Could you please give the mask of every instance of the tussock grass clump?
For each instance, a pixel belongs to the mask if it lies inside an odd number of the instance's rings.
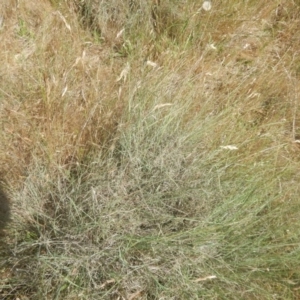
[[[286,4],[226,1],[222,3],[212,3],[212,10],[206,11],[192,1],[110,1],[43,1],[38,4],[28,1],[1,5],[2,13],[0,65],[0,166],[1,182],[0,201],[1,251],[0,294],[3,299],[269,299],[299,299],[299,173],[298,74],[297,59],[299,6],[289,0]]]

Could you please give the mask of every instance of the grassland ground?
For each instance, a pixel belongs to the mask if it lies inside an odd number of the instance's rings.
[[[190,0],[140,1],[58,0],[0,2],[0,299],[48,299],[161,299],[300,299],[300,159],[299,77],[300,73],[300,5],[298,1],[213,1],[211,10],[204,10],[201,3]]]

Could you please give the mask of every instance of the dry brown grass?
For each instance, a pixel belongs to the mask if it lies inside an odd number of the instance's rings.
[[[100,45],[93,45],[90,34],[83,31],[77,22],[77,17],[71,10],[65,18],[61,12],[54,10],[48,2],[38,4],[27,2],[21,2],[19,7],[9,7],[11,12],[4,15],[6,20],[12,23],[10,27],[6,22],[3,31],[2,55],[1,60],[3,61],[1,73],[3,77],[1,90],[3,97],[1,110],[3,123],[1,161],[2,167],[10,178],[24,174],[25,167],[32,161],[32,157],[43,157],[44,163],[54,164],[58,163],[63,165],[69,162],[80,160],[82,155],[88,151],[91,145],[101,145],[116,125],[116,117],[121,111],[122,104],[117,97],[117,90],[115,81],[118,64],[110,63],[108,59],[108,50]]]

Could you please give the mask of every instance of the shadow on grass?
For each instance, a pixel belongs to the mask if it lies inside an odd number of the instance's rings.
[[[3,188],[0,183],[0,236],[3,236],[4,234],[4,230],[10,220],[10,215],[11,217],[10,210],[10,202]]]

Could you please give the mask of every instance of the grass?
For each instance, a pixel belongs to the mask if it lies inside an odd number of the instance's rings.
[[[298,299],[300,286],[299,215],[299,120],[298,116],[299,42],[299,5],[294,1],[237,2],[232,0],[212,4],[212,10],[205,11],[194,1],[132,1],[128,4],[121,1],[45,1],[1,4],[0,87],[0,172],[1,178],[0,201],[0,291],[1,299],[280,299]]]

